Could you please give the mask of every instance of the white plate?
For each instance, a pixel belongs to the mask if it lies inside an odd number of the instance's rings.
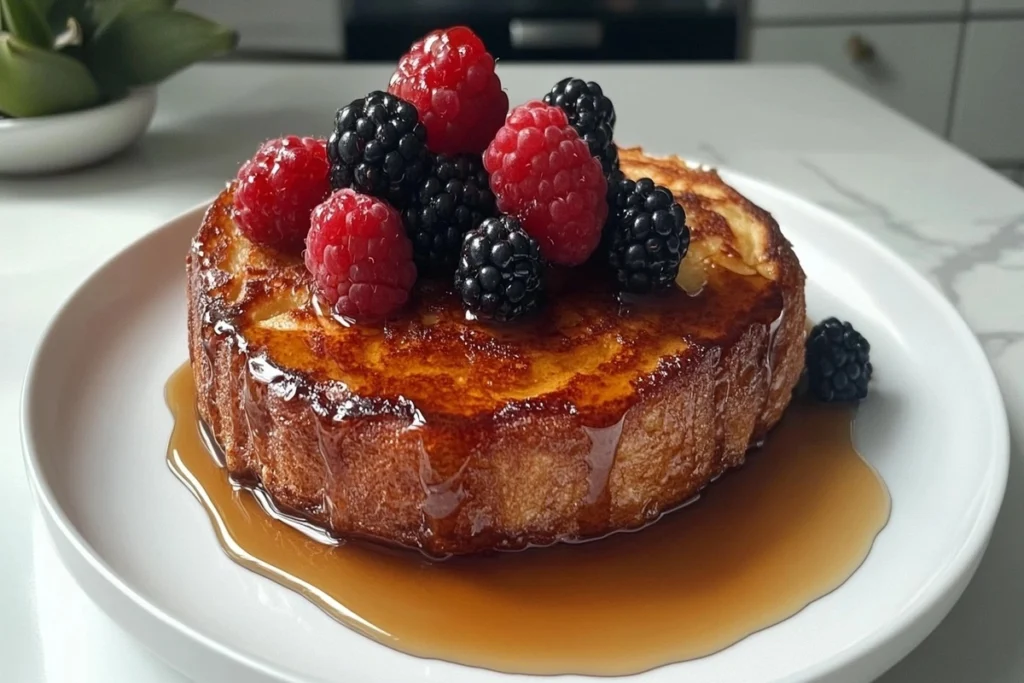
[[[340,626],[303,598],[234,564],[221,550],[203,509],[169,471],[163,459],[172,421],[163,399],[163,383],[186,357],[183,258],[203,211],[197,208],[134,244],[93,275],[61,309],[38,348],[27,380],[23,404],[24,444],[29,474],[60,556],[88,594],[133,635],[174,666],[198,680],[496,683],[538,680],[533,677],[506,675],[400,654]],[[871,680],[902,657],[932,630],[959,597],[982,555],[1003,496],[1008,466],[1008,435],[1005,414],[995,380],[979,345],[951,306],[908,265],[843,220],[766,184],[726,173],[740,191],[773,213],[796,248],[808,275],[808,310],[817,319],[833,313],[853,321],[873,343],[874,393],[861,407],[854,434],[860,449],[883,476],[892,496],[892,516],[862,567],[843,586],[792,617],[717,654],[628,678],[643,683],[731,683],[811,681],[827,676],[834,683]]]
[[[37,174],[64,171],[98,162],[126,148],[145,132],[153,116],[156,104],[156,89],[149,87],[136,90],[120,100],[84,110],[49,116],[20,119],[0,119],[0,174]]]

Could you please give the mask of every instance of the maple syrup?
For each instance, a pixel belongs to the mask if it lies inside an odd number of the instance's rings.
[[[196,414],[193,376],[187,363],[169,379],[165,393],[176,422],[167,453],[169,466],[205,506],[224,550],[240,564],[302,594],[346,626],[405,653],[507,672],[538,674],[624,675],[710,654],[789,617],[842,584],[859,567],[888,518],[890,503],[884,483],[852,446],[853,409],[795,402],[759,451],[749,455],[747,464],[710,486],[699,500],[638,532],[616,534],[598,541],[434,562],[417,553],[355,541],[337,542],[273,509],[265,493],[233,484],[211,453]]]

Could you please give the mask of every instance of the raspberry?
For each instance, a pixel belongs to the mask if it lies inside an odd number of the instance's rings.
[[[306,242],[305,265],[314,277],[318,292],[334,309],[337,314],[356,320],[378,320],[389,316],[404,305],[418,275],[412,257],[412,245],[407,236],[398,212],[382,200],[346,188],[336,192],[314,209]]]
[[[459,26],[432,32],[414,44],[401,59],[389,85],[388,91],[410,102],[416,107],[427,130],[427,145],[433,152],[446,154],[481,153],[501,126],[509,106],[508,98],[494,70],[495,64],[480,38],[468,27]]]
[[[242,165],[238,172],[232,214],[237,227],[253,242],[289,251],[299,252],[310,227],[310,215],[313,209],[328,196],[331,190],[328,178],[328,163],[324,139],[289,136],[265,142],[253,157]]]
[[[499,211],[517,216],[525,230],[536,239],[545,258],[552,263],[571,266],[583,263],[597,247],[607,214],[606,183],[600,162],[591,155],[587,144],[569,123],[563,109],[533,101],[513,109],[485,152],[483,159]]]

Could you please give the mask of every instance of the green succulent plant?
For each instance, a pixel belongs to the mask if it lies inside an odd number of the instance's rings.
[[[237,44],[237,33],[202,17],[174,8],[175,0],[0,0],[0,114],[14,118],[42,116],[83,109],[123,96],[132,88],[154,84],[197,61],[231,51]]]

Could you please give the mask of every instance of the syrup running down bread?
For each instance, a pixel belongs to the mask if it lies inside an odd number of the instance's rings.
[[[530,319],[505,327],[467,320],[449,284],[421,281],[404,313],[382,325],[346,325],[326,314],[311,293],[309,275],[299,258],[250,243],[230,219],[231,186],[211,206],[188,254],[188,340],[199,415],[224,451],[227,471],[237,481],[261,486],[278,507],[342,537],[364,537],[419,549],[431,555],[463,554],[587,539],[642,526],[686,501],[727,470],[738,465],[781,418],[803,367],[804,274],[773,218],[727,186],[714,171],[692,168],[678,158],[653,158],[636,149],[622,149],[621,168],[631,178],[648,177],[671,190],[685,210],[692,241],[675,290],[644,298],[618,297],[610,282],[583,269],[552,272],[546,306]]]
[[[851,443],[854,408],[798,401],[746,465],[725,476],[696,501],[639,533],[618,534],[595,542],[432,561],[415,552],[358,541],[325,543],[322,535],[268,507],[263,491],[240,489],[225,478],[215,444],[205,445],[195,408],[195,386],[188,366],[176,371],[167,384],[167,400],[176,421],[167,454],[170,467],[205,506],[224,551],[237,563],[302,595],[349,628],[402,652],[512,673],[531,674],[626,675],[712,653],[788,617],[840,585],[858,568],[889,515],[889,498],[882,480]]]

